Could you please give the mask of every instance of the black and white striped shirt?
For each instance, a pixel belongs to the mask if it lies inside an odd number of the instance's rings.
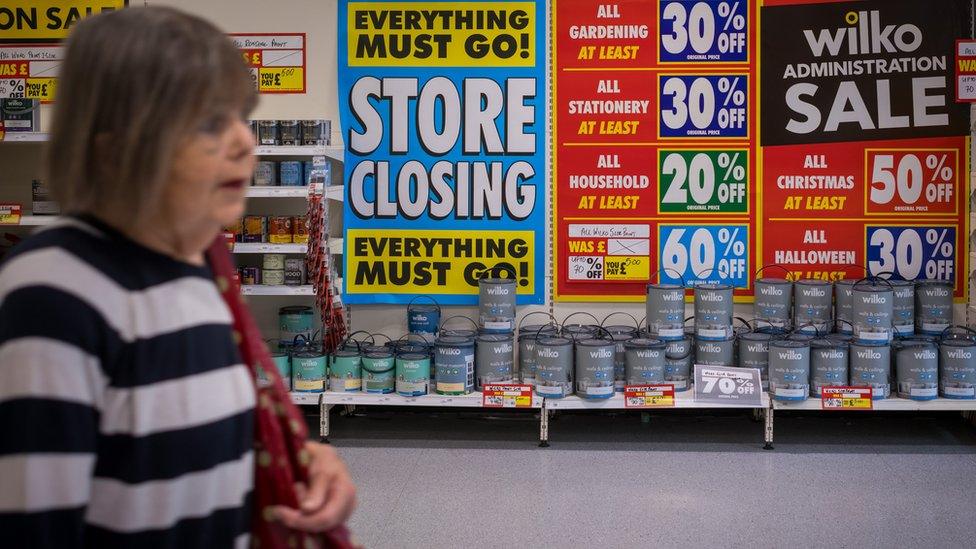
[[[247,547],[253,482],[253,412],[256,391],[233,341],[230,312],[220,297],[209,269],[180,262],[139,245],[94,219],[66,217],[22,242],[0,265],[0,534],[6,547],[140,547],[202,548]]]

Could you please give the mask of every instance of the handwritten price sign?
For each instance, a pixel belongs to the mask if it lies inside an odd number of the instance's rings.
[[[63,49],[61,45],[53,44],[39,44],[26,46],[0,46],[0,99],[37,99],[44,103],[52,102],[55,98],[57,85],[57,76],[61,61]]]
[[[674,407],[675,403],[675,396],[674,385],[670,384],[657,384],[653,385],[626,386],[624,392],[624,402],[626,408]]]
[[[871,410],[873,407],[872,388],[868,387],[822,387],[821,406],[823,410]]]
[[[306,38],[303,32],[293,34],[234,34],[230,35],[241,52],[243,60],[250,68],[253,82],[259,93],[306,93]]]
[[[532,405],[532,386],[528,385],[504,384],[486,384],[482,391],[484,407],[501,408],[530,408]]]

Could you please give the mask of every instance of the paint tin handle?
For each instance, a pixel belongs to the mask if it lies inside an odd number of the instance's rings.
[[[640,324],[634,316],[622,311],[616,311],[609,314],[604,318],[603,322],[600,323],[600,327],[603,328],[606,323],[608,319],[615,315],[624,315],[630,317],[635,323],[635,327],[638,331],[640,328]]]
[[[847,320],[839,318],[834,318],[836,319],[833,319],[835,323],[842,323],[848,325],[853,331],[853,323]]]
[[[735,316],[733,319],[733,325],[735,320],[737,320],[741,322],[749,331],[753,331],[754,329],[752,325],[751,325],[749,321],[741,317]]]
[[[542,311],[534,311],[532,312],[526,313],[518,323],[517,327],[520,332],[521,328],[524,323],[525,319],[533,315],[537,314],[541,314],[547,316],[551,321],[551,325],[552,325],[558,328],[558,324],[552,315],[546,312]]]
[[[852,290],[862,283],[866,282],[871,283],[872,281],[877,282],[882,282],[889,287],[889,289],[893,290],[893,285],[886,279],[880,277],[881,274],[888,274],[886,273],[881,273],[871,276],[867,276],[856,281],[852,287]]]
[[[659,274],[663,271],[664,272],[669,272],[677,275],[677,278],[681,280],[681,285],[683,288],[687,288],[687,284],[684,279],[681,273],[677,270],[666,267],[665,268],[656,270],[654,272],[649,279],[650,282],[655,276],[659,278]]]
[[[588,316],[594,320],[594,324],[598,326],[600,325],[599,320],[593,315],[587,312],[583,311],[577,311],[565,317],[560,327],[560,332],[563,332],[568,320],[574,316],[579,315],[584,315]],[[574,342],[575,340],[575,336],[573,336]]]
[[[647,319],[646,315],[645,315],[638,324],[638,331],[640,331],[642,325],[646,328],[644,329],[649,329],[649,326],[647,326]]]
[[[349,341],[352,340],[352,342],[356,344],[357,350],[361,351],[362,347],[360,340],[352,339],[354,335],[361,334],[366,334],[369,338],[371,344],[375,344],[375,340],[373,337],[373,335],[368,332],[363,330],[359,330],[351,333],[344,339],[340,347],[340,348],[344,348]]]
[[[374,339],[374,345],[375,343],[375,338],[376,336],[380,336],[385,338],[388,340],[388,344],[393,342],[392,338],[384,334],[380,333],[372,333],[370,334]]]
[[[411,299],[407,306],[408,311],[411,305],[413,305],[416,300],[421,299],[426,299],[430,301],[437,309],[439,315],[441,312],[441,307],[439,303],[432,297],[427,295],[419,295]]]
[[[791,332],[791,334],[802,333],[802,329],[809,326],[813,328],[815,333],[815,337],[819,338],[823,335],[817,327],[815,323],[809,322],[798,326]]]
[[[421,334],[415,333],[407,333],[396,340],[397,344],[402,341],[406,338],[406,342],[409,343],[411,337],[415,337],[421,339],[425,345],[429,346],[430,344],[429,340],[425,336]]]
[[[960,325],[952,325],[943,330],[939,340],[958,339],[964,339],[974,341],[976,341],[976,331],[966,326]],[[958,334],[958,330],[964,330],[966,333],[960,337]]]
[[[476,333],[478,329],[478,324],[471,319],[462,315],[454,315],[443,320],[439,328],[439,332],[445,329],[448,322],[452,320],[457,318],[461,319],[466,320],[474,326]]]
[[[758,275],[766,269],[771,268],[778,268],[786,273],[786,280],[791,280],[790,275],[791,277],[792,272],[782,265],[775,263],[765,265],[758,270],[754,274],[754,279],[758,279]]]

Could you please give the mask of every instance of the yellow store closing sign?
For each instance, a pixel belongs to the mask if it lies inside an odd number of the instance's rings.
[[[128,4],[128,0],[78,0],[74,1],[42,0],[5,0],[0,8],[0,42],[48,42],[62,40],[67,36],[72,26],[85,17],[107,11],[112,11],[123,8]]]

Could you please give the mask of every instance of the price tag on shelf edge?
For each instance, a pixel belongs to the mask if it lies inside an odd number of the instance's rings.
[[[872,388],[868,387],[856,387],[836,386],[834,387],[823,387],[821,393],[821,410],[873,410]]]
[[[0,225],[20,225],[22,213],[22,208],[20,204],[0,203]]]
[[[625,408],[640,408],[675,407],[675,393],[673,384],[653,384],[647,385],[625,386],[624,395]]]
[[[483,400],[482,405],[487,408],[529,408],[532,406],[533,394],[531,385],[513,384],[486,384],[482,391]]]
[[[762,394],[760,373],[758,369],[712,366],[696,364],[694,368],[694,398],[696,403],[718,404],[732,406],[755,407],[762,407]]]

